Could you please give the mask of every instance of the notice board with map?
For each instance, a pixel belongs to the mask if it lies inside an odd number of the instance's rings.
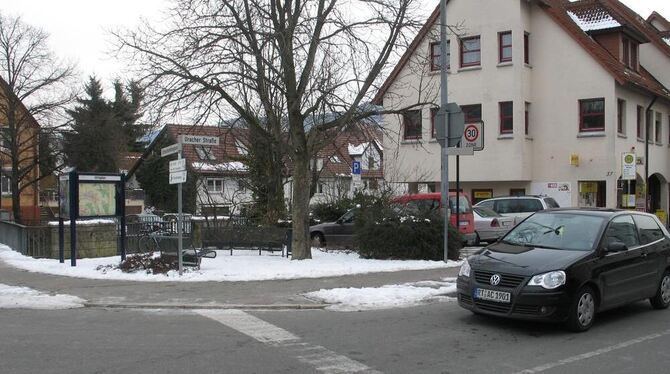
[[[116,183],[79,183],[79,206],[78,217],[95,217],[116,216]]]

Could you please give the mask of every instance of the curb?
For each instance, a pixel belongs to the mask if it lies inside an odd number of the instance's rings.
[[[331,304],[270,304],[266,305],[260,304],[207,304],[203,305],[197,304],[154,304],[132,303],[84,303],[84,307],[89,308],[127,309],[166,309],[189,310],[201,309],[216,310],[236,309],[241,310],[322,310]]]

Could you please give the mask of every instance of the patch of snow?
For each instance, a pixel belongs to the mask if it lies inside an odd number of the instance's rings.
[[[608,13],[602,9],[591,9],[584,12],[576,13],[572,11],[567,12],[573,21],[585,32],[597,30],[601,30],[619,27],[622,25],[617,21]]]
[[[207,163],[203,162],[193,162],[192,165],[193,168],[198,171],[247,171],[247,167],[244,163],[237,161],[231,161],[233,162],[228,162],[216,164]]]
[[[362,143],[358,145],[351,144],[348,144],[348,151],[349,155],[362,155],[367,148],[369,144],[369,143],[365,142],[367,143]]]
[[[663,41],[664,40],[666,44],[670,45],[670,36],[666,37],[663,37]]]
[[[88,220],[77,220],[76,223],[77,226],[82,225],[80,226],[92,225],[109,224],[113,224],[117,223],[114,220],[110,219],[92,219]],[[48,226],[58,226],[60,222],[54,221],[50,221],[49,223],[48,221]],[[70,220],[68,219],[63,221],[65,226],[69,226],[70,224]]]
[[[277,254],[264,253],[259,256],[257,251],[238,250],[231,256],[228,250],[217,251],[217,257],[213,259],[203,258],[200,270],[191,270],[180,277],[176,271],[170,272],[166,275],[155,275],[143,273],[125,273],[115,267],[120,263],[120,256],[98,258],[78,259],[76,267],[71,267],[68,262],[61,264],[57,259],[35,259],[21,254],[4,245],[0,245],[0,259],[17,268],[33,272],[90,279],[125,280],[154,282],[173,281],[199,282],[204,281],[250,281],[330,277],[365,273],[448,268],[461,266],[462,261],[449,261],[445,263],[441,261],[399,260],[372,260],[360,258],[357,253],[331,252],[324,252],[316,248],[312,249],[312,260],[294,261]]]
[[[6,285],[0,283],[0,309],[66,309],[79,308],[84,306],[85,300],[75,296],[61,294],[49,295],[27,287],[19,287]]]
[[[394,285],[386,285],[381,287],[324,289],[303,295],[311,299],[331,304],[327,309],[338,311],[354,311],[373,310],[415,306],[432,302],[452,300],[450,295],[456,292],[456,278],[445,278],[441,282],[433,281],[427,281]]]

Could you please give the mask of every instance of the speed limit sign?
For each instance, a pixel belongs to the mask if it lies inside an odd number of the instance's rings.
[[[474,123],[466,123],[464,127],[464,132],[461,140],[460,147],[465,148],[472,148],[476,151],[481,151],[484,147],[483,122],[476,122]]]

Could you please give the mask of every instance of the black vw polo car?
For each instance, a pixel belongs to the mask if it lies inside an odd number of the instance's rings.
[[[648,298],[655,309],[666,309],[670,304],[670,235],[656,217],[649,214],[619,210],[591,209],[556,209],[537,212],[519,224],[499,241],[484,248],[464,261],[460,270],[457,284],[459,305],[476,313],[521,319],[565,322],[568,328],[575,331],[584,331],[590,328],[597,312]]]

